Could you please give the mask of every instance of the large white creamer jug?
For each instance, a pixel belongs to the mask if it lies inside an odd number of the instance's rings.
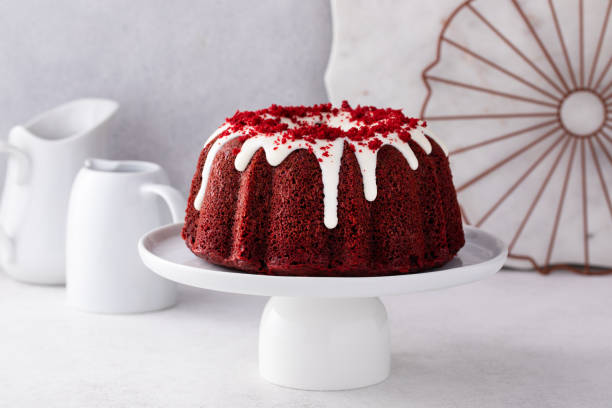
[[[7,274],[20,281],[42,284],[65,284],[65,239],[68,202],[73,180],[86,159],[93,156],[106,158],[110,135],[109,124],[119,106],[117,102],[105,99],[87,98],[67,103],[34,117],[24,125],[15,126],[10,132],[7,142],[0,142],[0,151],[8,153],[9,157],[0,207],[0,264]]]
[[[167,308],[176,303],[177,293],[176,284],[157,275],[146,267],[138,254],[137,243],[141,236],[153,229],[172,221],[181,222],[187,205],[182,193],[170,186],[165,170],[155,162],[104,160],[93,158],[88,160],[77,175],[72,188],[69,204],[66,245],[66,271],[67,275],[66,292],[68,305],[85,311],[101,313],[132,313],[145,312]]]

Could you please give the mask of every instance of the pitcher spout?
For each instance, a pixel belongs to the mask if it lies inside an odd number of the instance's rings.
[[[72,101],[57,107],[41,114],[32,119],[24,126],[28,131],[31,137],[47,141],[65,141],[90,134],[110,121],[115,115],[119,107],[119,103],[110,99],[96,98],[85,98]]]

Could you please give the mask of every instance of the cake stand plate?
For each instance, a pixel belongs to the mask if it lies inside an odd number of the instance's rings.
[[[264,309],[260,325],[259,342],[259,363],[261,376],[273,383],[293,388],[315,390],[335,390],[357,388],[381,382],[388,376],[390,364],[389,330],[386,310],[378,296],[441,289],[477,281],[497,272],[504,263],[507,253],[505,244],[490,234],[473,227],[465,226],[466,245],[454,259],[442,267],[424,273],[377,277],[291,277],[248,274],[211,264],[197,257],[190,252],[180,236],[182,224],[173,224],[153,230],[142,237],[138,245],[141,258],[150,269],[167,279],[191,286],[219,291],[252,295],[271,296]]]

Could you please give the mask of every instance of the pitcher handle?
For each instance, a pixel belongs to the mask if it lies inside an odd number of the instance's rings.
[[[172,217],[173,223],[177,223],[183,220],[182,214],[183,214],[187,205],[184,197],[180,191],[168,185],[162,184],[146,184],[142,186],[141,191],[145,193],[152,193],[161,197],[165,202],[169,208]]]
[[[17,166],[17,184],[21,185],[25,184],[28,178],[29,174],[29,162],[30,160],[28,155],[24,151],[17,147],[9,143],[4,141],[0,141],[0,152],[8,153],[9,157],[15,159]]]
[[[17,172],[16,177],[16,182],[19,186],[25,184],[29,175],[29,156],[23,151],[17,147],[5,141],[0,141],[0,152],[5,153],[15,160]],[[6,232],[4,226],[0,226],[0,258],[2,265],[5,265],[13,260],[14,256],[14,244],[13,240]]]

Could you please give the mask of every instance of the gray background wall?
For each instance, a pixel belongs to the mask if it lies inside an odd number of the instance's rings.
[[[211,132],[236,110],[262,107],[272,104],[310,104],[328,101],[322,81],[331,43],[331,20],[328,0],[288,1],[282,0],[232,1],[194,0],[163,1],[159,0],[2,0],[0,4],[0,134],[5,137],[12,126],[61,103],[83,96],[96,96],[112,98],[122,103],[111,147],[115,158],[133,158],[157,161],[167,169],[173,184],[186,192],[202,144]],[[4,171],[4,156],[0,160],[0,172]]]

